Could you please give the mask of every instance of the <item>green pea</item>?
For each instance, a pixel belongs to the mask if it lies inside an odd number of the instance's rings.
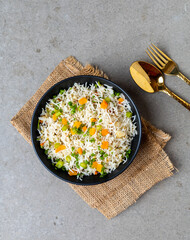
[[[77,168],[80,168],[78,161],[75,162]]]
[[[70,148],[72,149],[73,152],[75,148],[74,147]]]
[[[126,153],[126,158],[128,159],[131,152],[131,149],[129,149]]]
[[[92,121],[91,126],[94,126],[95,124],[95,122],[93,122]]]
[[[69,104],[68,105],[71,107],[73,105],[71,101],[67,103]]]
[[[91,156],[95,156],[97,154],[92,153]]]
[[[53,111],[52,110],[51,115],[55,114],[55,111]]]
[[[77,130],[77,134],[82,134],[83,132],[81,128],[78,128]]]
[[[91,140],[90,138],[90,141],[91,143],[96,141],[95,140],[93,137]]]
[[[100,150],[100,154],[103,155],[106,153],[102,150]]]
[[[67,155],[69,156],[66,156],[66,161],[69,163],[71,160],[71,156]]]
[[[86,169],[87,168],[87,164],[85,162],[81,162],[80,165],[82,168]]]
[[[102,121],[102,119],[100,119],[99,122],[100,124]]]
[[[97,160],[94,158],[91,160],[90,161],[90,166],[92,166],[93,162]]]
[[[132,112],[126,112],[126,116],[127,118],[131,118],[132,116]]]
[[[59,107],[55,105],[54,104],[54,108],[57,110],[59,110]]]
[[[120,93],[116,92],[115,91],[115,96],[120,96]]]
[[[63,161],[59,160],[56,164],[55,166],[58,168],[62,168],[63,166]]]
[[[107,157],[108,155],[109,154],[104,154],[104,157]]]
[[[53,98],[54,99],[58,96],[54,95]]]
[[[63,94],[65,92],[65,88],[64,90],[60,90],[60,92],[58,93]]]

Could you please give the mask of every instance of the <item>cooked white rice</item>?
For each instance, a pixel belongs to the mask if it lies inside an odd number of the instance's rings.
[[[38,125],[39,136],[38,140],[55,167],[77,174],[78,179],[82,179],[83,175],[87,176],[98,173],[97,169],[92,165],[93,161],[103,166],[98,169],[101,175],[99,176],[104,176],[104,174],[109,173],[117,168],[119,164],[126,161],[129,154],[132,140],[137,133],[135,122],[135,116],[131,116],[131,108],[128,101],[125,98],[123,94],[115,93],[112,87],[98,83],[96,85],[92,84],[88,87],[87,84],[82,85],[75,83],[73,87],[67,90],[63,90],[56,96],[48,101],[39,118],[39,127]],[[106,109],[101,109],[101,103],[106,98],[108,105]],[[78,101],[82,98],[88,99],[84,105],[80,105]],[[101,148],[103,140],[108,144],[108,149],[103,149]],[[102,136],[102,129],[107,129],[109,133],[105,136]],[[89,133],[90,128],[95,128],[95,134],[91,136]],[[56,152],[57,146],[64,146],[65,149]],[[73,126],[75,122],[80,122],[81,124],[79,128]],[[78,155],[78,149],[82,148],[83,153]],[[87,127],[87,131],[83,132],[81,128],[85,126]],[[67,124],[62,124],[62,119],[66,119]],[[72,128],[76,134],[72,135],[71,132]],[[92,123],[90,119],[95,119],[96,122]],[[56,114],[57,117],[53,119],[52,116]]]

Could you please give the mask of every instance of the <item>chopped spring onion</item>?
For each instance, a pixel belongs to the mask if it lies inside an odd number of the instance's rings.
[[[82,168],[86,169],[87,168],[87,164],[85,162],[81,162],[80,165]]]
[[[132,116],[132,112],[126,112],[126,117],[131,118]]]
[[[69,156],[66,156],[66,161],[69,163],[71,160],[71,156],[67,155]]]
[[[68,129],[68,125],[64,125],[62,128],[62,131],[66,131]]]
[[[63,166],[63,161],[59,160],[56,164],[55,166],[58,168],[62,168]]]

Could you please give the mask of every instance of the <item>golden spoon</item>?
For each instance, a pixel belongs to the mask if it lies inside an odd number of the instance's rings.
[[[164,81],[164,77],[161,71],[153,65],[146,62],[141,61],[137,61],[133,63],[130,68],[130,72],[132,77],[138,86],[142,88],[145,91],[150,93],[159,92],[163,92],[172,97],[189,110],[190,110],[190,104],[185,101],[181,98],[175,94],[165,86]]]

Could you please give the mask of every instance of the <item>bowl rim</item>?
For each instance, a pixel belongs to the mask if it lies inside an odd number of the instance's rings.
[[[102,184],[115,178],[125,171],[130,165],[134,160],[139,150],[139,148],[141,143],[142,135],[142,127],[141,118],[138,110],[135,103],[134,102],[126,91],[117,84],[110,80],[103,77],[96,76],[92,75],[79,75],[71,77],[62,80],[50,87],[42,96],[39,100],[34,109],[32,117],[30,130],[32,145],[35,152],[42,165],[52,174],[63,181],[73,184],[86,186]],[[113,176],[108,177],[110,178],[105,178],[104,181],[100,182],[91,182],[89,183],[81,181],[82,182],[77,182],[71,181],[60,176],[50,170],[42,160],[39,155],[37,151],[34,143],[33,128],[33,124],[35,116],[36,110],[37,112],[38,107],[45,96],[50,92],[57,86],[61,84],[62,82],[67,81],[69,82],[72,79],[78,78],[80,77],[93,78],[97,78],[97,82],[99,80],[107,81],[113,87],[117,87],[120,91],[125,93],[128,99],[127,99],[133,106],[136,112],[135,114],[136,116],[136,122],[137,120],[139,124],[138,137],[138,142],[134,153],[129,162],[126,162],[126,166]],[[88,79],[86,82],[89,83]]]

